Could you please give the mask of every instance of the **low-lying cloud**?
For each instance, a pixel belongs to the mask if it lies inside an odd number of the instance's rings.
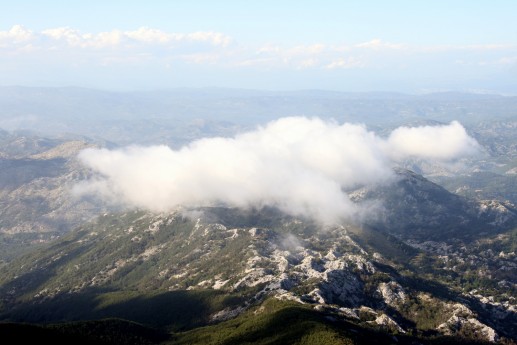
[[[341,124],[316,118],[292,117],[277,120],[255,130],[238,135],[232,138],[210,138],[198,140],[178,150],[165,146],[138,147],[133,146],[115,150],[88,148],[79,154],[80,161],[96,173],[96,177],[78,184],[74,190],[81,195],[88,194],[97,196],[108,202],[160,212],[169,211],[179,206],[190,207],[221,205],[244,208],[251,207],[274,206],[291,215],[303,215],[328,223],[351,217],[361,212],[360,207],[352,202],[343,191],[357,186],[384,183],[393,178],[392,166],[398,161],[411,157],[449,161],[473,154],[479,150],[477,142],[467,134],[464,128],[457,122],[441,126],[401,127],[393,131],[387,139],[367,130],[365,126],[347,123]]]
[[[458,121],[453,121],[447,126],[431,126],[415,127],[411,128],[407,127],[400,127],[394,130],[390,135],[388,139],[388,143],[392,158],[403,159],[407,157],[420,157],[426,159],[448,160],[468,155],[472,155],[479,151],[479,146],[475,139],[469,137],[463,126]]]

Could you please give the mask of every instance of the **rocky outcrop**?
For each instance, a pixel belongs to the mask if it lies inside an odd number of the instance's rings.
[[[396,308],[407,300],[407,296],[402,286],[395,281],[391,281],[387,283],[380,283],[377,290],[381,295],[384,302],[388,305]]]
[[[475,318],[471,317],[465,317],[454,315],[444,323],[440,324],[437,328],[438,331],[446,335],[453,335],[458,333],[467,335],[467,336],[485,340],[495,342],[500,338],[494,329],[482,323]]]

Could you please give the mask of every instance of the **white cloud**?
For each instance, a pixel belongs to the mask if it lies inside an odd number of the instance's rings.
[[[277,63],[277,59],[269,57],[267,58],[258,58],[246,59],[242,61],[237,62],[237,66],[247,67],[254,66],[273,66]]]
[[[165,44],[173,42],[179,42],[183,41],[192,42],[208,42],[212,45],[226,47],[231,43],[231,38],[228,36],[218,32],[208,32],[178,33],[167,33],[163,31],[146,27],[142,27],[137,30],[124,32],[124,35],[137,41],[148,43],[156,43]]]
[[[323,53],[326,48],[325,44],[316,44],[305,46],[297,46],[288,50],[287,51],[287,55],[292,56],[318,55],[322,53]]]
[[[483,51],[502,50],[509,50],[513,49],[513,50],[517,49],[517,45],[513,44],[486,44],[482,45],[470,45],[454,47],[453,48],[465,50],[478,50]]]
[[[313,58],[308,58],[310,59],[305,59],[299,62],[298,65],[298,66],[300,69],[309,68],[316,66],[320,63],[319,62],[318,60]]]
[[[59,28],[48,29],[41,32],[42,35],[50,39],[55,43],[61,43],[67,46],[75,48],[101,48],[118,46],[127,39],[127,35],[123,32],[116,30],[108,32],[102,32],[97,34],[85,33],[87,34],[82,34],[77,30],[66,27],[61,27]]]
[[[164,44],[170,42],[174,36],[163,31],[146,27],[142,27],[137,30],[133,31],[127,31],[126,36],[132,39],[143,42],[148,43],[159,43]]]
[[[387,141],[388,152],[391,157],[395,159],[403,159],[409,157],[417,157],[427,159],[447,160],[453,157],[458,157],[475,154],[479,152],[480,148],[475,139],[469,136],[463,126],[458,121],[453,121],[449,125],[443,126],[400,127],[391,133]]]
[[[515,51],[517,50],[517,44],[483,44],[481,45],[438,45],[418,46],[408,47],[408,49],[415,52],[432,53],[451,53],[455,52],[478,53],[482,54],[485,53],[493,53]]]
[[[327,48],[324,44],[318,43],[317,44],[307,45],[302,45],[291,47],[286,48],[275,45],[267,44],[261,47],[257,50],[257,54],[274,55],[281,56],[285,58],[307,57],[308,56],[320,55],[325,52]]]
[[[365,67],[366,63],[361,58],[355,57],[350,57],[346,58],[339,58],[332,61],[328,64],[326,66],[327,69],[343,69],[360,68]]]
[[[24,44],[31,42],[35,36],[33,32],[20,25],[14,25],[10,30],[6,31],[0,31],[0,47],[4,47],[4,46]]]
[[[360,48],[375,49],[373,50],[384,49],[402,49],[406,48],[406,45],[402,44],[397,44],[381,41],[383,40],[377,39],[373,39],[373,40],[366,42],[361,43],[356,45],[355,47]]]
[[[241,207],[275,206],[292,215],[305,215],[323,222],[333,222],[359,214],[363,211],[349,199],[341,190],[359,185],[382,183],[392,179],[392,160],[415,156],[423,158],[453,159],[475,151],[476,142],[465,134],[463,127],[456,122],[441,127],[399,128],[387,139],[383,139],[359,125],[328,122],[315,118],[292,117],[277,120],[255,130],[230,138],[212,138],[198,140],[176,151],[166,146],[132,147],[117,150],[97,149],[87,149],[79,155],[81,162],[97,173],[97,177],[76,186],[76,193],[96,195],[106,200],[155,211],[167,211],[180,206],[190,207],[219,204]]]
[[[33,32],[20,25],[14,25],[10,30],[6,31],[0,31],[0,39],[3,40],[7,40],[7,39],[11,40],[15,42],[23,42],[31,40],[34,36]]]
[[[257,66],[261,65],[269,68],[274,67],[287,67],[295,69],[321,68],[323,63],[336,54],[335,48],[320,43],[309,45],[300,45],[292,47],[282,47],[277,45],[267,44],[260,47],[254,52],[254,56],[247,58],[238,64],[241,66]]]
[[[277,54],[281,52],[282,50],[280,46],[270,44],[266,44],[258,49],[257,53],[260,54],[266,54],[275,53]]]
[[[217,46],[222,46],[224,47],[229,45],[231,41],[230,37],[221,33],[215,32],[196,32],[185,35],[185,39],[192,41],[205,41]]]
[[[179,58],[184,61],[188,63],[199,64],[207,65],[212,64],[216,64],[221,58],[220,54],[206,53],[198,53],[196,54],[185,54],[180,56]]]
[[[51,47],[57,43],[62,43],[64,47],[77,48],[98,48],[123,46],[134,46],[135,43],[153,44],[163,45],[175,43],[204,42],[214,46],[227,47],[231,42],[231,37],[218,32],[167,33],[161,30],[146,27],[142,27],[133,31],[127,31],[115,30],[96,33],[83,33],[78,30],[68,27],[49,28],[40,32],[33,32],[19,25],[15,25],[9,31],[0,31],[0,40],[8,43],[31,42],[39,44],[45,48],[46,42],[50,42]]]
[[[61,27],[59,28],[49,29],[42,31],[42,34],[54,40],[58,41],[62,40],[67,42],[66,43],[72,46],[82,46],[89,37],[84,37],[76,30],[66,27]]]
[[[127,34],[117,30],[107,32],[102,32],[96,35],[88,36],[88,45],[95,47],[105,47],[116,46],[122,43],[127,38]]]
[[[68,85],[72,84],[96,87],[121,89],[162,88],[188,86],[202,87],[212,85],[232,87],[280,89],[315,88],[349,90],[369,90],[386,87],[406,92],[424,88],[440,88],[444,85],[460,85],[457,89],[476,88],[488,83],[500,92],[511,93],[511,75],[506,69],[513,67],[517,50],[516,45],[452,46],[426,46],[392,43],[378,39],[361,42],[331,42],[332,38],[322,37],[317,41],[292,44],[272,40],[268,45],[264,42],[248,41],[242,35],[238,42],[224,32],[207,31],[175,32],[153,27],[137,27],[126,30],[86,31],[71,27],[58,27],[36,30],[17,25],[0,32],[0,71],[4,84],[41,85]]]

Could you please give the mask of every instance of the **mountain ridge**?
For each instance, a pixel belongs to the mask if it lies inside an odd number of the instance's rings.
[[[139,322],[143,321],[139,303],[162,294],[152,312],[162,315],[161,303],[175,303],[174,294],[194,294],[210,296],[211,307],[198,315],[200,321],[189,326],[223,322],[236,317],[271,298],[295,302],[326,313],[332,317],[401,333],[445,335],[470,334],[474,337],[495,341],[502,337],[516,338],[516,328],[510,325],[517,319],[513,297],[516,282],[506,275],[510,295],[500,292],[485,301],[489,293],[497,293],[490,286],[478,288],[477,292],[457,288],[456,280],[478,284],[467,266],[462,271],[450,266],[469,257],[476,249],[464,251],[462,237],[448,237],[445,242],[433,247],[430,238],[403,241],[389,232],[350,224],[322,227],[311,221],[283,215],[274,209],[241,211],[237,209],[205,208],[194,212],[176,211],[171,213],[157,214],[135,211],[119,214],[106,214],[51,243],[46,248],[15,259],[10,265],[0,268],[1,319],[30,322],[36,320],[48,322],[105,317],[122,317]],[[513,258],[487,258],[495,271],[511,263]],[[166,321],[156,321],[160,327],[182,328],[174,316],[164,316]],[[411,173],[405,173],[406,178],[420,181],[413,193],[421,188],[426,180]],[[434,316],[418,314],[423,307],[434,311]],[[81,305],[85,308],[69,310],[65,305]],[[432,253],[439,246],[449,249]],[[79,302],[83,297],[95,302]],[[120,309],[115,305],[125,305],[130,309]]]

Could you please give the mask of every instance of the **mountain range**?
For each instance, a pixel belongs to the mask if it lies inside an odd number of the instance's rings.
[[[386,330],[397,335],[428,339],[444,336],[462,336],[491,341],[516,338],[515,287],[515,244],[517,215],[514,207],[496,202],[474,202],[455,195],[420,176],[406,170],[397,170],[399,180],[388,187],[359,192],[363,199],[375,197],[386,205],[382,215],[371,224],[341,224],[321,226],[310,220],[285,215],[273,208],[244,210],[221,207],[196,209],[180,209],[171,213],[155,214],[139,211],[105,214],[41,248],[20,256],[1,268],[0,292],[2,309],[0,318],[17,322],[50,323],[109,318],[120,318],[171,332],[179,339],[190,336],[206,324],[217,329],[228,322],[252,317],[273,304],[280,311],[295,305],[332,323],[343,320],[364,332]],[[397,226],[396,219],[412,219]],[[490,242],[492,250],[481,250]]]
[[[279,92],[217,89],[122,93],[74,88],[37,88],[0,87],[0,134],[0,333],[15,342],[126,344],[420,344],[517,344],[517,215],[515,183],[517,165],[516,98],[491,95],[453,94],[408,95],[379,93],[355,94],[321,91]],[[76,157],[84,148],[118,148],[128,144],[165,144],[177,148],[196,139],[217,136],[228,137],[282,115],[302,115],[364,123],[382,139],[396,126],[436,125],[459,119],[483,149],[479,155],[448,164],[408,159],[394,167],[391,182],[357,186],[341,191],[366,213],[325,225],[309,217],[288,215],[274,206],[234,208],[224,204],[201,207],[180,206],[162,213],[101,203],[95,198],[74,195],[74,185],[94,175]]]

